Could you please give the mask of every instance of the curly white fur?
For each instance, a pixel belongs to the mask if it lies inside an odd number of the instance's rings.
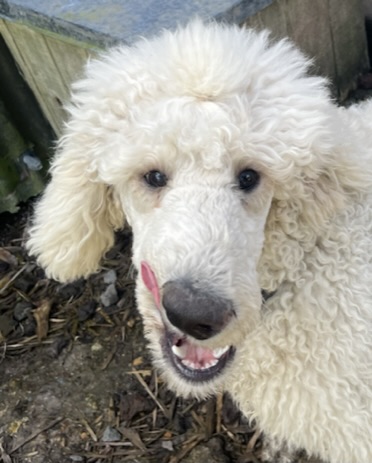
[[[237,316],[218,336],[195,343],[214,348],[233,343],[237,351],[234,360],[218,379],[197,385],[186,381],[172,372],[159,346],[165,323],[142,279],[137,280],[137,299],[156,364],[162,369],[171,387],[178,393],[203,397],[223,388],[229,390],[247,417],[254,417],[272,438],[285,441],[288,447],[301,447],[333,463],[372,463],[372,163],[372,102],[345,110],[332,104],[322,78],[307,76],[309,62],[286,40],[271,44],[267,34],[193,20],[190,26],[129,47],[119,47],[87,65],[86,78],[75,84],[69,118],[52,167],[52,179],[36,209],[27,246],[50,276],[65,282],[97,271],[101,256],[112,246],[114,229],[123,226],[125,215],[134,232],[133,263],[138,269],[142,260],[150,262],[160,286],[167,281],[191,275],[201,287],[206,286],[234,301]],[[237,188],[237,174],[246,168],[255,169],[262,177],[259,186],[247,194]],[[165,188],[152,189],[142,180],[145,173],[154,169],[164,172],[169,180]],[[265,304],[261,303],[261,288],[274,294]]]

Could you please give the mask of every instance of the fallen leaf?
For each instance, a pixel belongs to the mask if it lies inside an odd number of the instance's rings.
[[[135,358],[132,363],[133,366],[138,366],[142,364],[143,362],[143,358],[144,357],[140,356],[136,358]]]
[[[48,300],[44,300],[37,309],[33,310],[33,315],[36,321],[37,326],[36,328],[36,332],[38,340],[40,341],[46,338],[48,333],[49,325],[49,317],[51,306],[51,302]]]
[[[125,420],[127,422],[131,421],[136,414],[143,412],[150,412],[153,408],[153,404],[144,396],[138,392],[122,394],[120,398],[119,411],[119,416],[121,420]]]
[[[15,256],[5,249],[0,247],[0,261],[6,262],[7,263],[12,266],[16,266],[18,262]]]
[[[23,419],[15,420],[8,424],[8,430],[9,434],[13,435],[17,434],[20,428],[25,421],[26,421],[24,417]]]
[[[120,428],[120,430],[123,436],[128,439],[131,443],[142,451],[144,452],[146,451],[146,447],[142,441],[139,434],[135,429],[131,428]]]

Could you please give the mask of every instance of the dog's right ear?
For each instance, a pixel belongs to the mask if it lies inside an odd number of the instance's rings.
[[[51,180],[41,200],[37,203],[26,246],[30,253],[36,256],[40,265],[45,269],[48,276],[64,282],[87,276],[97,270],[101,258],[114,243],[114,231],[124,225],[124,214],[115,185],[117,181],[124,182],[121,168],[118,164],[118,152],[125,144],[124,128],[131,108],[135,106],[143,93],[144,84],[132,84],[136,80],[129,75],[131,49],[122,46],[105,53],[100,58],[88,60],[83,77],[72,85],[71,102],[67,108],[69,118],[64,129],[64,134],[58,144],[56,154],[51,166]],[[140,68],[135,62],[133,74]],[[128,72],[123,73],[124,64]],[[121,154],[121,159],[125,159],[125,155]]]
[[[101,257],[114,243],[114,230],[123,226],[124,222],[124,214],[112,188],[108,185],[101,181],[91,162],[81,133],[67,132],[61,142],[51,168],[51,180],[45,191],[43,196],[36,206],[33,220],[28,232],[29,236],[26,246],[31,254],[37,256],[38,263],[45,269],[48,276],[63,282],[70,281],[80,277],[85,277],[97,270]]]

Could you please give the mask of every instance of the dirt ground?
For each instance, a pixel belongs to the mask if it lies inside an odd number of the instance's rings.
[[[127,229],[117,236],[117,243],[104,262],[101,272],[88,279],[65,285],[46,279],[44,273],[24,251],[22,242],[25,226],[32,209],[31,202],[21,207],[19,214],[0,214],[0,463],[122,463],[260,463],[262,459],[262,435],[244,421],[227,396],[221,396],[204,402],[188,401],[176,397],[168,390],[152,367],[143,336],[141,320],[135,307],[133,270],[130,265],[131,234]],[[366,89],[362,88],[353,100],[372,96],[372,79]],[[304,456],[298,455],[297,463],[311,462]]]

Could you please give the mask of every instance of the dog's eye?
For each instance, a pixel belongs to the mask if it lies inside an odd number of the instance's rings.
[[[151,170],[143,176],[145,180],[148,185],[155,188],[159,188],[164,187],[167,183],[167,178],[165,174],[159,171],[155,170]]]
[[[256,187],[258,183],[260,178],[259,173],[252,169],[246,169],[241,172],[238,177],[239,184],[239,188],[245,191],[249,191]]]

